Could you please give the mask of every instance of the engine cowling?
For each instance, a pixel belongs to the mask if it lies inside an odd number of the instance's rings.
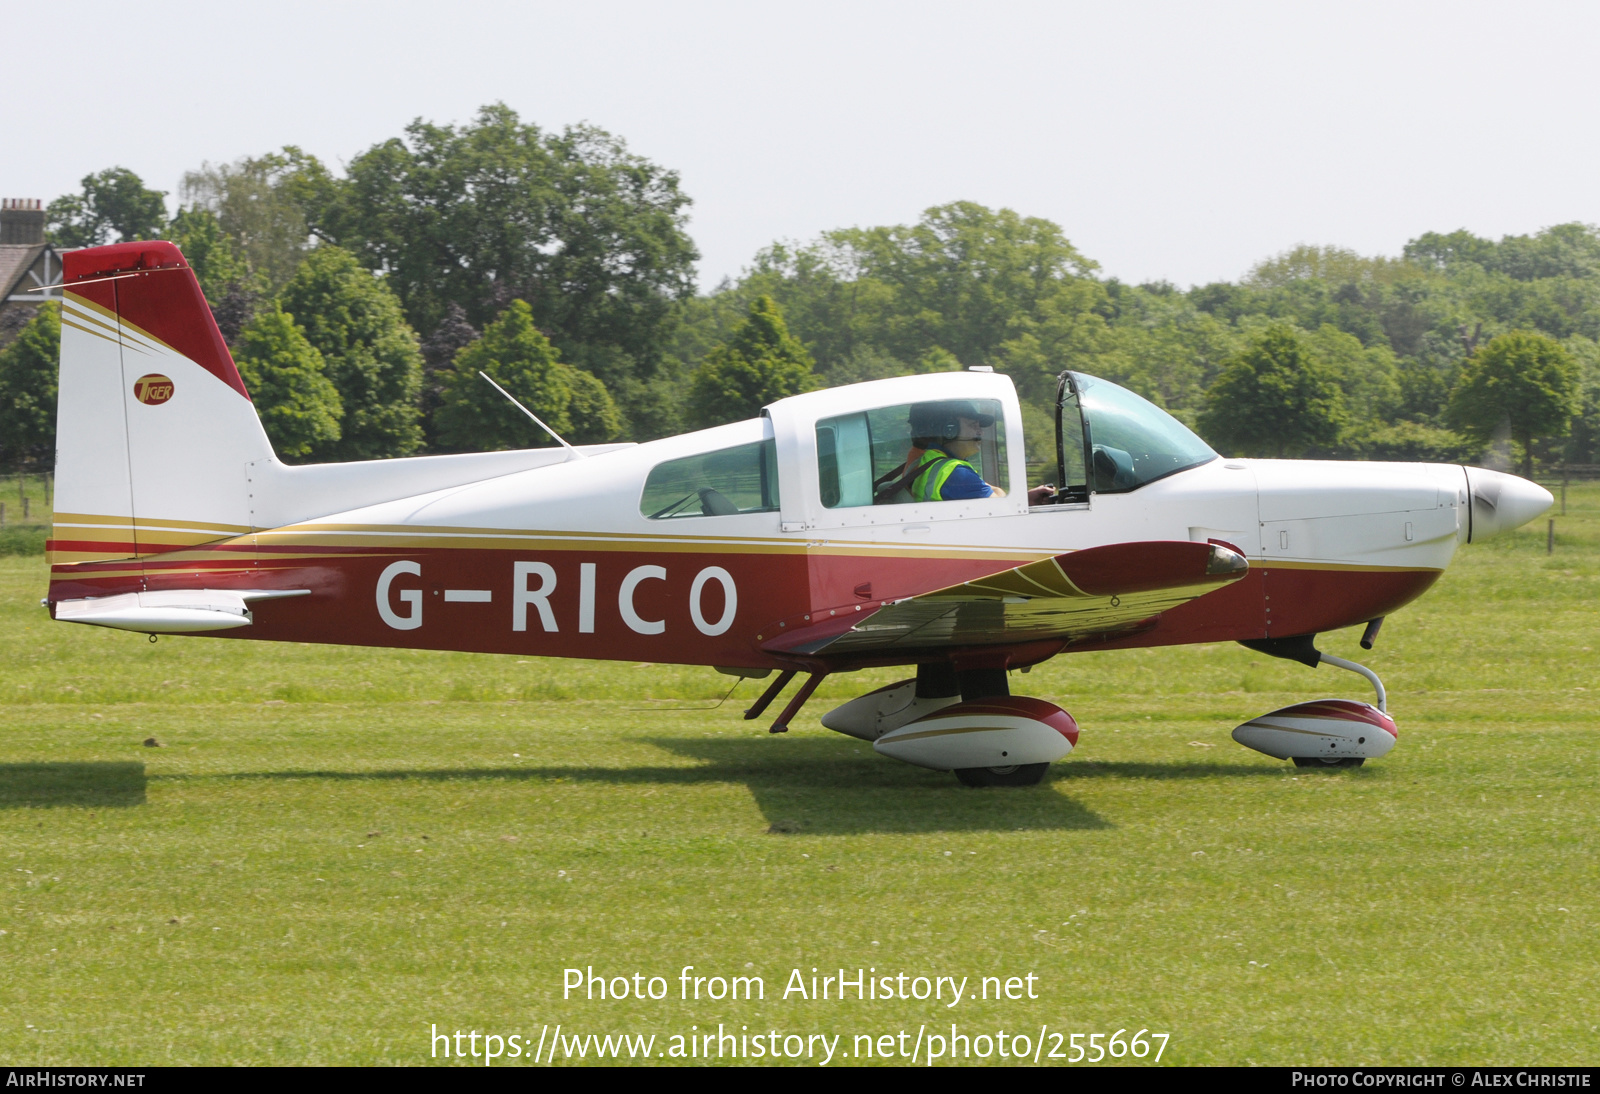
[[[1388,714],[1365,702],[1341,699],[1322,699],[1293,705],[1259,716],[1235,728],[1231,736],[1239,744],[1278,759],[1316,759],[1331,760],[1376,758],[1386,754],[1394,747],[1397,737],[1396,723]]]
[[[874,750],[898,760],[936,770],[1006,767],[1053,762],[1067,755],[1076,744],[1080,732],[1070,714],[1050,702],[1023,696],[999,696],[956,703],[884,734],[874,742]]]

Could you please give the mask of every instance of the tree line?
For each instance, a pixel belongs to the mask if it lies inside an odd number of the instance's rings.
[[[336,171],[295,147],[187,173],[170,219],[165,195],[122,167],[100,172],[48,206],[50,238],[62,248],[164,236],[184,248],[281,456],[298,461],[342,460],[548,444],[478,373],[487,373],[570,440],[646,439],[754,415],[769,400],[817,387],[985,364],[1012,375],[1023,398],[1031,459],[1048,463],[1053,450],[1052,405],[1057,373],[1070,367],[1121,383],[1158,403],[1230,455],[1479,461],[1495,446],[1530,475],[1539,464],[1596,462],[1600,438],[1600,230],[1575,223],[1493,241],[1464,232],[1422,234],[1392,258],[1306,245],[1265,260],[1240,279],[1188,288],[1105,278],[1053,222],[963,201],[928,209],[914,224],[832,230],[809,242],[774,242],[737,278],[696,294],[688,198],[676,173],[629,152],[623,140],[588,125],[547,132],[495,104],[462,126],[417,122]],[[0,461],[45,462],[52,450],[56,319],[46,307],[0,351]]]

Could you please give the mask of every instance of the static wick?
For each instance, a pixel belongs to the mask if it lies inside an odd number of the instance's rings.
[[[560,444],[568,450],[571,455],[580,458],[586,458],[585,454],[580,451],[570,444],[482,370],[478,370],[481,377],[489,383],[506,398]]]

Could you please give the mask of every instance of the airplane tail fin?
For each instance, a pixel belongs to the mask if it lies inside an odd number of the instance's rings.
[[[175,244],[140,241],[65,253],[57,439],[55,519],[50,548],[53,564],[135,558],[248,533],[253,525],[249,465],[274,455],[253,405],[194,275]]]

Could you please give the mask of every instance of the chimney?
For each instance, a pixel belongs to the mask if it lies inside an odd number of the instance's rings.
[[[23,199],[9,198],[0,200],[0,244],[36,245],[44,243],[45,214],[40,199]]]

